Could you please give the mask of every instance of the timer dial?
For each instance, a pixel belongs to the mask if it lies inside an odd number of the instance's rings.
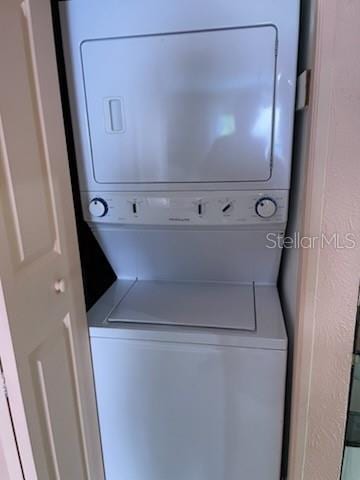
[[[108,206],[106,201],[104,199],[100,198],[93,198],[90,202],[88,207],[90,215],[93,217],[103,217],[107,214],[108,210]]]
[[[261,217],[262,218],[270,218],[274,216],[277,210],[277,205],[276,203],[273,199],[265,197],[259,200],[256,204],[255,208],[257,215]]]

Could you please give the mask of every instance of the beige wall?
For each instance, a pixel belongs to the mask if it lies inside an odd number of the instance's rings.
[[[289,476],[289,480],[337,480],[340,474],[349,384],[360,267],[360,98],[360,2],[348,0],[318,0],[317,39],[311,118],[309,169],[305,183],[303,233],[313,235],[338,233],[342,235],[351,232],[357,236],[357,249],[336,249],[332,246],[300,251],[300,265],[299,302],[296,313],[294,377]]]

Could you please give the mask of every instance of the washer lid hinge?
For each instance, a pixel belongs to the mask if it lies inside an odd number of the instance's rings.
[[[6,398],[8,398],[8,392],[6,384],[5,376],[2,368],[1,361],[0,364],[0,377],[1,389],[3,392]]]
[[[309,106],[310,102],[310,98],[311,76],[311,70],[304,70],[297,78],[297,82],[296,105],[296,111],[302,110]]]

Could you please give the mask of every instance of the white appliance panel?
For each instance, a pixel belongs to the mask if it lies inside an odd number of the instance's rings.
[[[162,325],[170,325],[227,329],[245,331],[256,331],[256,323],[254,289],[253,285],[242,285],[231,283],[170,282],[148,281],[142,281],[136,280],[124,297],[109,315],[107,322],[114,322]]]
[[[175,343],[185,343],[248,348],[271,350],[287,350],[287,338],[279,296],[276,286],[254,285],[254,295],[256,315],[256,331],[234,329],[160,325],[117,322],[118,323],[108,321],[113,311],[126,295],[133,284],[134,280],[122,280],[118,279],[104,294],[88,312],[88,320],[90,336],[111,339],[121,338],[125,340],[157,341]],[[222,319],[218,319],[219,326]]]
[[[196,193],[190,192],[150,192],[146,193],[136,192],[81,192],[84,218],[89,222],[103,224],[133,225],[198,226],[239,226],[269,228],[269,225],[285,226],[287,220],[288,202],[288,190],[257,191],[201,192]],[[267,216],[259,210],[265,202],[273,204],[274,208]]]
[[[105,225],[92,230],[118,278],[125,279],[159,280],[168,281],[232,282],[249,284],[253,282],[263,284],[276,284],[282,252],[281,241],[284,230],[254,230],[225,230],[217,229],[153,228],[143,229],[115,227]]]
[[[139,480],[181,480],[185,479],[208,480],[263,480],[279,480],[282,442],[284,386],[286,366],[286,351],[226,347],[179,343],[122,339],[120,330],[116,338],[91,337],[91,342],[106,478],[110,480],[126,479]]]
[[[271,175],[277,36],[276,28],[270,25],[244,28],[219,29],[207,31],[149,35],[87,41],[83,42],[81,47],[94,179],[99,183],[114,184],[212,182],[267,181]]]

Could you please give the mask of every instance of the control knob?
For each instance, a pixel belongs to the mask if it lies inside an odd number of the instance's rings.
[[[270,218],[275,215],[275,214],[277,210],[277,205],[276,203],[273,199],[265,197],[260,199],[259,199],[256,204],[255,208],[257,215],[261,217],[262,218]]]
[[[91,216],[94,217],[103,217],[107,214],[108,210],[108,206],[106,201],[104,199],[100,198],[93,198],[90,202],[88,208]]]

